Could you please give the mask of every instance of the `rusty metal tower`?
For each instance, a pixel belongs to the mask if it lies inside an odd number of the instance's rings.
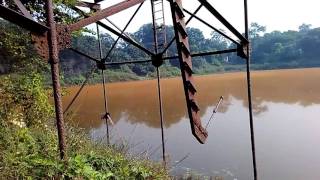
[[[200,3],[199,7],[193,12],[183,9],[183,0],[169,0],[174,30],[174,38],[167,42],[163,0],[151,0],[153,26],[154,46],[154,51],[151,51],[136,41],[125,32],[134,17],[146,0],[121,0],[116,4],[103,9],[99,8],[102,0],[94,0],[94,2],[88,2],[78,1],[76,5],[73,9],[80,14],[84,16],[84,18],[72,24],[58,24],[54,21],[54,17],[52,0],[46,0],[46,4],[47,24],[43,24],[35,20],[24,5],[20,0],[13,0],[19,11],[15,11],[9,8],[3,3],[0,4],[0,17],[12,22],[30,31],[31,31],[36,48],[41,56],[46,59],[51,65],[52,78],[57,125],[59,141],[60,155],[62,159],[66,159],[66,145],[64,129],[64,125],[59,72],[59,51],[70,48],[77,53],[84,56],[97,63],[97,68],[103,72],[108,66],[119,65],[131,63],[151,63],[156,67],[157,71],[160,117],[162,130],[163,158],[165,163],[165,154],[163,125],[164,121],[163,117],[160,78],[160,72],[159,68],[165,60],[179,59],[180,67],[188,113],[192,132],[198,141],[203,144],[206,140],[208,136],[208,132],[202,125],[200,117],[200,109],[196,97],[197,91],[193,73],[192,62],[193,57],[214,55],[228,53],[234,53],[246,60],[247,68],[247,81],[249,109],[251,142],[253,165],[254,179],[257,179],[255,152],[251,90],[250,67],[250,57],[248,21],[248,11],[247,0],[243,0],[244,4],[244,13],[245,35],[243,35],[230,23],[206,0],[194,0]],[[93,23],[118,36],[118,38],[105,58],[101,56],[97,59],[71,48],[71,33]],[[218,51],[198,52],[193,52],[189,46],[189,39],[186,26],[192,19],[196,19],[203,23],[215,31],[235,44],[237,48]],[[150,59],[133,61],[119,62],[110,62],[106,61],[119,40],[121,39],[134,46],[150,57]],[[122,30],[115,25],[115,28],[108,25],[101,20],[106,19],[110,16],[132,7],[139,4],[137,9],[126,25]],[[237,39],[235,40],[216,28],[208,22],[203,20],[196,15],[201,8],[205,8],[234,35]],[[168,57],[166,53],[168,49],[175,41],[177,48],[177,55]],[[78,7],[88,7],[93,12],[89,14],[82,12]],[[105,119],[111,118],[106,103],[105,104]],[[187,21],[185,18],[185,12],[191,16]],[[24,4],[29,0],[23,0]],[[97,30],[99,36],[99,27]]]

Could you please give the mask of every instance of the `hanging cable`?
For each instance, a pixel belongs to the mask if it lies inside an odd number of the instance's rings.
[[[157,82],[158,94],[159,106],[160,122],[161,132],[162,152],[162,156],[165,169],[166,167],[166,155],[165,157],[166,152],[164,136],[164,126],[163,111],[162,100],[161,91],[160,72],[159,68],[163,63],[163,54],[161,53],[159,54],[158,34],[157,33],[157,24],[156,19],[157,19],[156,15],[155,4],[155,0],[151,0],[152,17],[153,27],[154,48],[154,50],[155,55],[152,56],[152,63],[156,68]]]
[[[103,67],[100,66],[102,75],[103,88],[104,102],[104,109],[105,111],[103,117],[102,115],[102,119],[105,119],[106,124],[107,138],[107,143],[109,146],[110,142],[109,125],[108,121],[109,123],[109,120],[112,125],[113,123],[113,122],[111,118],[110,114],[108,110],[108,105],[106,91],[106,85],[105,74],[104,72],[105,68],[104,61],[101,62]],[[96,24],[97,31],[97,35],[99,50],[99,54],[101,61],[103,57],[103,54],[101,40],[99,28],[99,26],[100,25]]]
[[[162,155],[165,168],[166,166],[166,155],[165,157],[166,152],[164,136],[164,125],[163,112],[162,99],[161,92],[160,75],[159,67],[156,68],[157,74],[157,79],[158,91],[159,107],[160,118],[161,132],[162,148]]]
[[[213,110],[213,112],[206,125],[205,127],[206,131],[211,121],[214,117],[214,116],[217,112],[221,103],[222,103],[223,99],[224,99],[223,96],[221,96],[217,104],[216,105],[216,106]]]

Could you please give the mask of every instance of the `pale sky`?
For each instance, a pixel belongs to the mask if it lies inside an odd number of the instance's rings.
[[[257,22],[262,25],[267,26],[267,32],[275,30],[285,31],[288,30],[297,30],[302,23],[312,24],[312,27],[320,27],[320,10],[319,12],[320,2],[317,0],[248,0],[249,10],[249,22]],[[208,0],[229,22],[241,32],[244,32],[243,7],[243,0]],[[128,28],[126,32],[134,32],[142,25],[152,21],[150,1],[147,0]],[[137,5],[129,9],[109,17],[111,20],[121,28],[123,28],[131,16],[138,6]],[[216,27],[226,30],[203,6],[197,15]],[[206,37],[208,37],[211,31],[211,29],[194,19],[190,22],[190,27],[197,27],[203,31]],[[192,12],[198,7],[199,3],[197,0],[184,0],[183,2],[184,8]],[[168,25],[172,24],[169,3],[165,0],[166,24]],[[119,2],[124,0],[107,0],[102,3],[102,8],[105,8]]]

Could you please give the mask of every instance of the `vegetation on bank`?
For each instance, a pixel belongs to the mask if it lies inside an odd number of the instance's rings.
[[[252,70],[282,69],[316,67],[320,66],[319,58],[320,52],[316,50],[320,43],[320,28],[311,28],[311,26],[306,24],[301,25],[298,31],[289,30],[284,32],[276,31],[266,33],[266,27],[253,22],[250,27],[250,36],[252,52]],[[226,72],[241,71],[245,71],[245,61],[237,56],[235,53],[220,55],[193,58],[193,69],[196,74],[205,74]],[[212,32],[211,37],[205,37],[200,29],[194,28],[187,28],[190,41],[190,49],[193,53],[204,52],[236,48],[236,46],[215,32]],[[151,63],[145,63],[141,64],[127,64],[119,66],[108,66],[107,80],[110,82],[128,80],[148,79],[154,77],[155,73],[155,69]],[[79,84],[78,77],[84,78],[86,73],[90,71],[91,67],[95,65],[87,59],[68,50],[61,53],[62,70],[67,84]],[[139,50],[123,41],[120,41],[107,60],[109,62],[118,62],[151,59]],[[85,53],[92,57],[98,58],[99,53],[97,39],[91,35],[81,35],[73,38],[73,48]],[[153,50],[152,24],[145,24],[137,31],[130,34],[138,42],[151,51]],[[162,76],[165,77],[180,76],[179,64],[177,58],[166,62],[161,68]],[[114,41],[113,37],[105,33],[101,35],[104,57],[112,45]],[[96,69],[91,79],[91,83],[101,82],[100,72]],[[176,56],[176,46],[171,46],[168,50],[167,56]],[[172,26],[167,26],[167,33],[168,39],[173,38],[173,30]]]
[[[38,56],[33,49],[29,34],[23,30],[4,21],[0,20],[0,34],[1,38],[0,45],[0,62],[1,66],[0,85],[0,179],[114,179],[169,179],[168,171],[164,169],[160,163],[150,161],[141,157],[134,157],[128,153],[126,146],[122,145],[115,145],[107,146],[103,144],[92,142],[82,130],[72,126],[67,126],[66,130],[67,142],[67,160],[64,162],[59,159],[59,155],[57,137],[53,107],[48,101],[52,95],[51,88],[48,88],[49,71],[47,63]]]
[[[37,73],[31,73],[27,74],[16,74],[13,76],[2,76],[0,87],[0,111],[0,177],[7,179],[13,179],[17,178],[28,179],[46,178],[44,179],[66,177],[76,179],[169,179],[167,171],[163,169],[161,164],[154,163],[147,160],[131,157],[126,152],[126,148],[120,148],[116,146],[108,146],[90,141],[87,135],[81,132],[81,130],[74,127],[67,128],[68,159],[65,163],[59,159],[57,136],[54,124],[53,108],[48,101],[48,91],[44,88],[41,75]]]
[[[250,29],[250,36],[252,44],[252,70],[258,70],[319,67],[320,65],[318,58],[320,54],[316,47],[320,46],[320,28],[313,28],[309,25],[304,24],[299,27],[299,31],[293,31],[291,30],[283,32],[277,31],[266,33],[266,27],[252,22]],[[27,58],[21,58],[20,52],[31,52],[32,50],[30,39],[22,30],[5,21],[0,20],[0,36],[4,44],[10,47],[3,46],[0,55],[1,60],[0,65],[0,74],[6,74],[12,70],[17,62],[21,63],[28,60]],[[66,50],[60,53],[62,82],[63,85],[69,85],[82,84],[85,80],[87,76],[90,76],[89,83],[101,83],[101,72],[95,68],[95,63],[86,58],[75,53],[69,50]],[[220,55],[193,58],[193,69],[196,74],[204,74],[228,72],[241,71],[245,71],[245,61],[237,56],[235,53]],[[155,77],[155,69],[151,63],[144,63],[140,64],[127,64],[107,67],[106,76],[108,82],[135,80],[150,79]],[[234,48],[236,46],[215,32],[212,32],[211,37],[204,37],[202,31],[196,28],[187,28],[190,40],[190,48],[193,53],[221,50]],[[138,49],[131,45],[125,42],[120,40],[116,47],[107,59],[107,62],[117,62],[141,60],[151,59]],[[94,33],[79,33],[75,36],[73,36],[72,47],[95,58],[99,57],[98,43]],[[152,27],[150,23],[142,26],[139,30],[130,34],[134,39],[151,51],[153,48]],[[180,76],[179,64],[177,58],[166,62],[161,68],[161,76],[164,77]],[[101,36],[102,42],[103,56],[105,56],[115,40],[112,36],[103,32]],[[167,57],[176,55],[176,49],[174,45],[168,49]],[[167,29],[168,40],[173,37],[173,27],[168,25]],[[50,73],[45,74],[48,83],[50,81]],[[10,28],[17,33],[9,33]],[[14,56],[8,56],[9,51]],[[25,42],[30,45],[24,47]],[[20,48],[28,48],[23,51]],[[27,56],[30,59],[35,57]]]

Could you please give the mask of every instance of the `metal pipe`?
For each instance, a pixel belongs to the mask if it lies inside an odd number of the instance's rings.
[[[53,85],[54,103],[55,107],[56,121],[58,136],[58,140],[60,153],[60,157],[63,161],[67,159],[66,148],[65,129],[63,115],[63,113],[61,91],[59,72],[59,60],[58,55],[59,55],[57,39],[56,24],[54,20],[53,7],[52,0],[47,0],[46,3],[47,25],[50,29],[48,38],[49,42],[49,62],[51,66],[52,81]]]
[[[248,44],[247,53],[246,63],[247,75],[247,81],[248,99],[249,112],[250,124],[250,128],[251,144],[252,158],[253,164],[254,180],[258,180],[256,163],[255,147],[255,143],[254,128],[253,119],[252,100],[251,78],[250,67],[251,54],[250,53],[250,47]],[[248,7],[247,0],[244,0],[244,11],[245,31],[245,35],[246,39],[249,39],[249,31],[248,12]]]

